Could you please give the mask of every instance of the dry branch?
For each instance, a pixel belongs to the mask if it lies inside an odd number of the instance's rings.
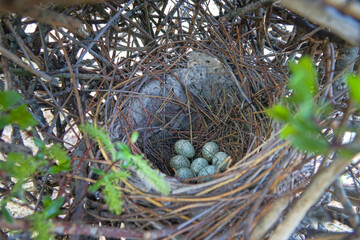
[[[26,154],[27,155],[32,155],[32,149],[28,147],[22,145],[16,144],[7,143],[0,140],[0,152],[4,154],[7,154],[11,152],[22,153]]]
[[[105,237],[118,239],[125,238],[139,239],[143,239],[143,234],[131,230],[123,229],[117,228],[119,227],[96,226],[85,224],[78,224],[60,221],[53,221],[54,228],[51,232],[61,235],[78,235],[94,237],[99,237],[103,236]],[[0,225],[5,228],[13,230],[30,230],[31,226],[31,221],[19,219],[12,222],[14,223],[10,223],[4,219],[0,215]]]
[[[43,72],[38,70],[22,61],[22,60],[8,50],[1,46],[0,47],[0,52],[2,55],[2,56],[6,57],[10,60],[22,67],[24,68],[33,74],[39,77],[40,77],[48,82],[52,83],[53,78],[50,77],[50,76]]]
[[[309,209],[314,205],[323,194],[328,187],[337,179],[348,165],[354,160],[358,159],[360,155],[358,154],[353,158],[338,158],[333,161],[328,167],[322,169],[315,175],[310,184],[305,190],[300,197],[292,207],[289,213],[285,217],[284,221],[277,226],[270,240],[284,240],[288,239],[301,221],[304,217]]]
[[[274,200],[274,202],[266,208],[263,211],[264,216],[263,217],[260,213],[261,218],[257,223],[250,235],[249,240],[254,240],[263,239],[264,235],[278,222],[283,212],[288,206],[289,203],[292,198],[288,196],[285,196],[278,199]]]
[[[272,0],[260,0],[249,4],[244,7],[234,10],[230,13],[226,14],[226,15],[221,17],[221,21],[223,22],[231,20],[236,17],[238,17],[242,18],[246,16],[248,14],[257,10],[257,9],[261,9],[261,8],[266,6],[271,5]]]
[[[342,12],[360,20],[360,2],[356,0],[324,0],[323,2],[327,4],[335,7],[341,11]]]
[[[357,212],[353,209],[353,205],[346,194],[346,193],[342,184],[339,180],[336,180],[334,184],[335,189],[335,193],[337,197],[343,206],[346,214],[349,216],[349,221],[351,225],[354,229],[359,225],[359,217]]]
[[[323,27],[329,29],[340,37],[345,41],[354,46],[360,46],[360,22],[353,18],[342,14],[335,8],[327,6],[323,4],[319,1],[303,0],[294,1],[290,0],[282,0],[281,4],[285,7],[306,18],[310,21]]]

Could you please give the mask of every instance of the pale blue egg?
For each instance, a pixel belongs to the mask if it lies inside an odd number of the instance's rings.
[[[195,153],[195,150],[192,144],[188,140],[180,139],[182,140],[178,140],[175,144],[175,152],[179,155],[181,155],[187,158],[191,158],[194,157]]]

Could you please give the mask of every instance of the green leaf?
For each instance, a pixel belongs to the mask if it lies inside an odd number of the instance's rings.
[[[39,152],[35,155],[35,159],[38,160],[43,160],[45,158],[45,154],[41,152]]]
[[[99,180],[94,184],[88,188],[89,192],[94,192],[98,190],[103,184],[104,180],[102,179]]]
[[[126,145],[126,144],[119,142],[117,143],[116,144],[116,149],[118,150],[115,155],[115,159],[117,160],[121,159],[123,160],[127,160],[131,159],[132,155],[129,146]]]
[[[50,205],[52,201],[52,200],[50,195],[47,195],[43,197],[43,204],[44,208],[48,207]]]
[[[290,64],[290,67],[292,74],[289,84],[289,88],[293,90],[291,96],[297,103],[301,104],[302,101],[308,100],[312,99],[315,95],[317,91],[317,80],[316,71],[311,59],[309,56],[307,56],[300,59],[298,63],[294,62]]]
[[[89,188],[89,191],[93,192],[97,190],[102,186],[104,187],[103,192],[105,197],[105,201],[108,205],[110,210],[116,214],[120,214],[122,210],[123,204],[122,197],[122,193],[119,188],[121,180],[123,179],[127,179],[130,175],[127,171],[122,171],[120,172],[111,172],[107,173],[96,183]]]
[[[59,198],[53,201],[47,206],[45,208],[43,213],[45,218],[45,219],[49,219],[56,216],[61,214],[61,212],[59,211],[65,200],[64,196]]]
[[[5,111],[9,109],[21,100],[21,95],[13,91],[1,91],[0,94],[0,111]]]
[[[299,105],[297,113],[295,114],[294,118],[302,119],[306,119],[306,121],[312,120],[315,110],[314,101],[312,98],[304,101]]]
[[[320,130],[318,127],[311,118],[306,118],[299,114],[300,115],[297,115],[292,119],[291,124],[296,130],[297,133],[302,134],[306,133],[311,134],[320,134]]]
[[[39,240],[49,240],[54,238],[51,235],[51,231],[53,228],[54,227],[51,221],[45,218],[44,214],[37,212],[30,216],[31,222],[31,231],[32,231],[34,235],[34,239]]]
[[[280,136],[281,137],[285,139],[293,135],[298,133],[298,132],[292,125],[288,124],[284,126],[281,131]]]
[[[18,180],[25,179],[31,176],[34,172],[38,171],[38,169],[40,166],[45,164],[45,161],[41,160],[37,160],[33,157],[28,155],[24,156],[23,154],[12,152],[8,154],[6,161],[1,163],[0,168],[4,168],[9,176],[17,178]]]
[[[137,139],[138,139],[139,133],[136,131],[132,133],[131,137],[131,141],[132,143],[136,143]]]
[[[90,125],[84,125],[80,127],[92,138],[95,139],[104,146],[107,151],[111,153],[113,161],[117,160],[121,160],[120,162],[122,169],[123,169],[131,165],[136,169],[139,176],[147,182],[153,185],[154,188],[165,194],[169,194],[170,190],[170,186],[168,182],[165,182],[163,176],[158,175],[158,173],[149,166],[150,164],[145,160],[143,160],[143,156],[132,154],[129,146],[121,142],[115,143],[112,142],[107,133]],[[124,170],[117,172],[112,171],[112,168],[107,174],[98,169],[93,169],[94,173],[103,177],[101,179],[90,187],[89,186],[89,191],[96,191],[101,188],[104,195],[105,201],[111,211],[117,214],[120,214],[123,206],[122,193],[120,186],[121,180],[126,179],[131,175],[128,172]],[[135,143],[138,138],[138,133],[134,132],[131,136],[131,142]]]
[[[65,164],[53,166],[48,170],[48,173],[53,175],[58,173],[61,172],[67,172],[71,170],[70,163],[69,164]]]
[[[130,154],[130,150],[129,146],[124,143],[120,142],[116,143],[116,149],[119,151],[125,152]]]
[[[1,209],[2,216],[4,217],[7,222],[12,223],[13,223],[13,217],[11,215],[8,211],[4,204]]]
[[[355,100],[358,105],[360,105],[360,77],[350,74],[345,77],[347,80],[348,85],[349,89],[349,93],[351,97],[351,99]]]
[[[52,175],[56,174],[62,171],[58,168],[57,164],[56,166],[53,166],[49,168],[48,173]]]
[[[44,142],[40,139],[38,138],[34,138],[34,142],[37,147],[41,149],[44,149],[46,146]]]
[[[59,172],[61,172],[70,171],[71,169],[70,163],[70,159],[67,154],[66,152],[59,143],[57,144],[56,144],[47,149],[45,149],[43,150],[44,154],[50,159],[54,159],[52,160],[58,161],[58,165],[50,168],[49,171],[50,174],[55,174]]]
[[[159,171],[155,170],[151,168],[151,164],[145,159],[143,159],[143,156],[139,155],[133,155],[132,157],[132,161],[134,165],[138,168],[137,171],[137,175],[151,185],[154,189],[158,190],[161,194],[168,195],[170,192],[170,184],[164,180],[164,179],[161,175],[160,177]]]
[[[123,159],[121,160],[126,160],[130,159],[131,156],[132,155],[126,152],[116,152],[115,157],[116,160]]]
[[[124,169],[130,166],[131,164],[131,159],[125,159],[127,160],[123,160],[121,167]]]
[[[105,172],[103,170],[95,168],[93,168],[92,171],[96,174],[102,176],[106,175],[105,174]]]
[[[306,134],[301,134],[293,136],[291,139],[292,144],[296,147],[304,151],[314,152],[318,154],[324,154],[328,151],[330,146],[327,140],[321,136],[319,136],[308,134],[304,133]]]
[[[285,121],[286,122],[290,120],[291,114],[289,110],[284,106],[280,105],[276,105],[266,111],[269,115],[271,117],[277,119],[281,121]]]
[[[13,123],[15,123],[19,125],[21,129],[25,130],[27,128],[31,126],[35,126],[37,123],[37,122],[29,112],[28,112],[26,107],[25,104],[23,104],[18,107],[10,111],[9,115]]]
[[[8,114],[5,115],[0,117],[0,129],[2,129],[6,126],[12,124],[12,120],[10,115]]]
[[[127,179],[130,175],[127,171],[123,171],[121,172],[112,172],[105,175],[103,179],[104,179],[104,187],[105,201],[109,206],[110,211],[114,212],[116,214],[121,214],[123,206],[122,195],[122,193],[119,188],[121,179]]]
[[[98,141],[105,146],[105,148],[111,155],[114,161],[115,157],[115,149],[114,145],[111,141],[108,134],[103,130],[101,129],[95,128],[94,126],[87,124],[83,125],[80,128],[88,134],[93,140],[97,140]]]

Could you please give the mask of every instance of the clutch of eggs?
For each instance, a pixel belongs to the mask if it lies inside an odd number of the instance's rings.
[[[192,178],[196,176],[204,176],[216,174],[216,172],[220,167],[219,171],[223,172],[230,163],[230,160],[224,162],[229,156],[226,152],[219,152],[219,146],[214,142],[209,142],[204,145],[201,151],[203,157],[199,157],[192,161],[192,163],[187,159],[195,156],[195,150],[192,144],[188,140],[180,139],[175,144],[174,148],[177,155],[171,158],[170,163],[171,167],[176,169],[176,172],[180,179]],[[203,181],[210,181],[212,178],[211,177],[200,180]]]

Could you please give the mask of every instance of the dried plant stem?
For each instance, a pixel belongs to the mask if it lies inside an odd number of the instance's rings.
[[[335,193],[337,196],[337,197],[342,204],[344,208],[345,211],[349,217],[349,222],[350,220],[351,227],[356,228],[359,224],[359,218],[358,213],[354,210],[353,205],[348,197],[340,180],[336,180],[334,185],[335,189]]]
[[[289,213],[285,218],[283,222],[277,226],[274,233],[269,240],[287,240],[301,221],[307,212],[318,200],[322,196],[325,191],[340,175],[344,171],[345,167],[351,163],[356,158],[360,157],[360,154],[358,154],[353,158],[338,158],[333,161],[327,168],[324,168],[315,175],[310,184],[306,189],[301,196],[296,202]]]
[[[8,50],[1,46],[0,47],[0,53],[4,56],[8,58],[10,60],[24,68],[35,75],[40,77],[49,82],[53,81],[52,80],[52,79],[49,75],[30,66],[24,62],[18,57],[13,54]]]
[[[322,2],[317,1],[303,0],[294,1],[288,0],[282,0],[281,2],[284,6],[301,15],[305,17],[312,22],[313,22],[329,29],[340,37],[347,42],[355,46],[360,46],[360,24],[357,20],[344,15],[339,11],[335,8],[323,5]]]
[[[293,198],[290,196],[284,196],[284,197],[274,200],[274,202],[262,211],[265,215],[261,217],[261,218],[257,223],[250,235],[249,240],[255,240],[262,239],[265,234],[270,230],[279,219],[283,212],[287,207],[289,203],[289,201]]]

